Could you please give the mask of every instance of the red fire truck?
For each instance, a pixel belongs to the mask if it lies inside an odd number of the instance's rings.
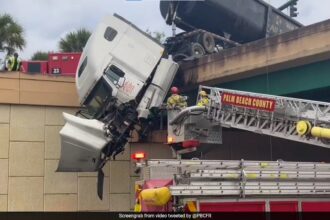
[[[27,73],[40,73],[45,75],[68,76],[74,77],[75,76],[81,53],[49,53],[48,57],[48,61],[22,61],[22,72]]]
[[[198,145],[209,144],[216,146],[222,143],[221,127],[229,127],[314,145],[329,148],[330,128],[330,103],[274,96],[208,87],[200,87],[200,91],[207,91],[209,102],[206,106],[194,106],[181,110],[168,110],[168,138],[169,144],[176,154],[176,159],[150,160],[144,160],[144,154],[140,152],[133,155],[141,174],[141,180],[136,182],[136,211],[158,211],[224,212],[330,212],[330,164],[325,163],[273,161],[217,160],[182,159],[182,155],[199,150]]]

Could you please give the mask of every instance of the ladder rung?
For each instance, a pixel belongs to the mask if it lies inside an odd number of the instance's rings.
[[[146,165],[150,167],[157,166],[162,166],[185,167],[194,167],[203,169],[208,167],[212,168],[225,169],[239,169],[244,168],[245,170],[254,169],[261,169],[268,170],[277,169],[308,170],[319,170],[330,171],[330,164],[321,163],[303,162],[285,162],[263,161],[243,161],[209,160],[178,160],[172,159],[174,160],[149,160]]]

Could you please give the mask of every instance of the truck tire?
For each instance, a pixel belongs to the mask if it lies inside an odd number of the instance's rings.
[[[183,60],[189,57],[189,56],[183,53],[178,53],[174,55],[173,56],[173,61],[178,62]]]
[[[191,56],[195,58],[199,58],[203,56],[204,54],[205,56],[205,51],[202,45],[198,43],[192,43],[190,47],[190,52]]]
[[[212,35],[212,34],[206,32],[201,34],[200,34],[198,38],[198,43],[200,43],[203,47],[207,53],[213,53],[215,49],[215,41],[213,36]]]

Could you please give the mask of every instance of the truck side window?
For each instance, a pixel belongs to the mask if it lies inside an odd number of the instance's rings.
[[[122,70],[117,67],[113,65],[112,65],[106,69],[104,73],[110,81],[111,81],[116,85],[118,85],[120,78],[124,77],[125,75],[125,74]]]
[[[110,27],[107,27],[105,32],[104,34],[104,38],[109,41],[111,41],[116,37],[117,33],[118,32],[114,29]]]
[[[78,76],[79,78],[87,65],[87,55],[84,60],[80,66],[78,72]]]

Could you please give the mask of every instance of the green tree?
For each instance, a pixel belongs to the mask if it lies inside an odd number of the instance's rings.
[[[21,50],[25,47],[26,43],[25,38],[24,40],[23,33],[24,31],[22,26],[20,25],[15,21],[14,20],[11,15],[7,14],[4,14],[0,15],[0,50],[6,50],[8,54],[12,54],[17,49]]]
[[[166,38],[166,36],[164,32],[155,31],[153,32],[148,29],[146,31],[147,35],[148,34],[160,43],[164,43]]]
[[[31,60],[37,60],[46,61],[48,60],[48,56],[49,52],[38,51],[36,52],[32,55]]]
[[[84,47],[86,44],[91,34],[91,32],[83,28],[77,31],[68,33],[63,39],[62,37],[59,43],[59,47],[62,52],[82,52]]]

